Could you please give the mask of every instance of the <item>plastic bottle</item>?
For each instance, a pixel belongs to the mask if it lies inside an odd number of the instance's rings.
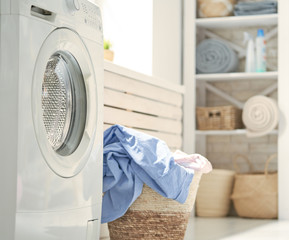
[[[256,40],[256,72],[266,72],[266,42],[264,36],[264,30],[262,29],[258,29]]]
[[[244,43],[247,43],[246,60],[245,68],[245,72],[254,72],[256,71],[255,64],[255,48],[253,38],[249,33],[245,32],[244,33]]]

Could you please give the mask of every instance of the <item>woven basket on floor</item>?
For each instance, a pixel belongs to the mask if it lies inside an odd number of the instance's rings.
[[[198,128],[200,130],[231,130],[244,127],[243,126],[242,119],[242,110],[239,109],[234,106],[219,106],[215,107],[197,107],[196,111]]]
[[[181,204],[174,200],[166,198],[160,195],[147,186],[145,185],[142,193],[130,207],[124,216],[113,221],[108,224],[111,240],[180,240],[184,238],[185,233],[191,211],[192,211],[198,187],[202,174],[200,173],[196,173],[190,186],[190,191],[187,199],[185,203]]]
[[[230,198],[232,191],[233,183],[235,172],[230,170],[220,169],[213,169],[210,173],[203,176],[200,182],[200,186],[198,192],[196,200],[196,215],[203,217],[222,217],[226,216],[229,212],[231,200]]]
[[[268,163],[278,155],[274,154],[269,157],[265,164],[265,168],[264,173],[236,174],[232,197],[235,209],[238,215],[242,217],[268,219],[277,218],[278,210],[277,204],[278,200],[278,186],[277,179],[278,177],[276,172],[272,173],[268,173]],[[248,162],[249,160],[245,156],[241,155]]]

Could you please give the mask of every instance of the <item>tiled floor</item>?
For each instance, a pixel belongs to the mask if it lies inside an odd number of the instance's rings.
[[[245,218],[209,218],[191,217],[188,228],[186,233],[185,240],[289,240],[289,221],[273,220],[243,219]]]

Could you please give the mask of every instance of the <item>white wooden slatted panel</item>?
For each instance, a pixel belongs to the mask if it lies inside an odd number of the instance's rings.
[[[103,127],[103,131],[107,130],[107,129],[112,126],[114,125],[106,124],[104,123]]]
[[[104,104],[107,106],[111,106],[130,110],[144,113],[163,117],[172,119],[181,120],[182,118],[182,108],[170,105],[169,105],[144,98],[129,94],[108,89],[104,89]]]
[[[143,114],[117,109],[109,107],[104,107],[104,123],[111,124],[119,124],[127,126],[132,127],[147,129],[159,131],[164,132],[177,134],[181,135],[182,131],[182,122],[180,121],[160,118]]]
[[[152,83],[139,80],[135,80],[132,75],[131,78],[111,72],[105,70],[104,75],[104,130],[105,130],[115,124],[118,124],[133,128],[139,131],[153,136],[165,141],[172,152],[182,148],[182,111],[183,97],[182,93],[173,90],[173,88],[165,89]]]
[[[136,130],[150,135],[158,138],[166,142],[170,149],[180,149],[182,146],[182,139],[181,135],[178,135],[165,133],[154,131],[145,130],[141,129],[136,129]],[[104,131],[113,125],[104,124]]]
[[[182,146],[182,139],[181,135],[166,134],[166,133],[157,132],[146,130],[138,130],[140,131],[147,134],[151,135],[160,139],[166,142],[169,147],[175,149],[180,149]]]
[[[115,89],[121,91],[125,91],[132,94],[143,97],[170,104],[176,106],[181,107],[183,102],[183,98],[181,93],[179,93],[148,84],[143,82],[128,78],[111,72],[105,71],[104,74],[104,84],[105,88]]]

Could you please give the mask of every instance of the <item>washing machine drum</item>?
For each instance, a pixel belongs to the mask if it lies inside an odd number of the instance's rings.
[[[75,58],[69,52],[58,52],[51,56],[47,64],[42,85],[42,110],[43,119],[48,141],[52,148],[60,155],[65,156],[72,154],[76,149],[78,147],[83,135],[86,118],[86,94],[83,76],[80,68]]]
[[[57,174],[63,177],[71,177],[80,172],[90,157],[92,150],[102,143],[96,143],[95,137],[98,120],[98,106],[97,83],[94,68],[88,51],[80,36],[75,32],[68,29],[55,29],[47,38],[40,49],[36,63],[33,79],[32,96],[32,106],[34,127],[38,144],[43,157],[51,169]]]

